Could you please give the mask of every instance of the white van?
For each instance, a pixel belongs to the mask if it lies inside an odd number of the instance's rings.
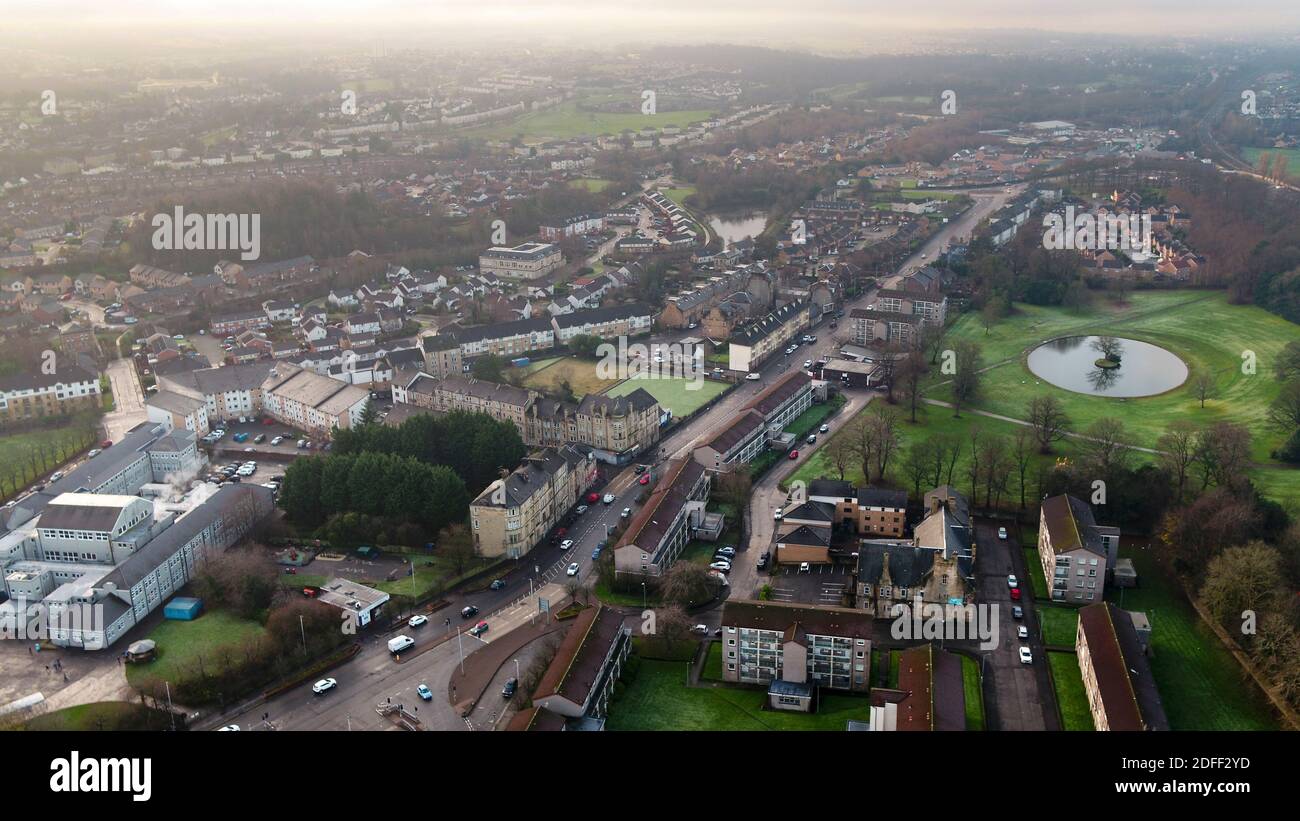
[[[387,644],[390,653],[397,654],[413,646],[415,641],[407,635],[400,635],[389,640]]]

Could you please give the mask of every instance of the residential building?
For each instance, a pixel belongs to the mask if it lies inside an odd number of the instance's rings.
[[[734,332],[729,341],[729,366],[732,371],[748,372],[757,368],[770,357],[782,350],[794,339],[805,331],[810,323],[809,302],[797,301],[783,305],[752,323],[744,326]]]
[[[768,448],[771,442],[782,434],[783,428],[809,408],[813,400],[812,379],[804,371],[793,371],[784,375],[743,407],[726,427],[693,449],[692,458],[713,472],[725,473],[746,465]]]
[[[201,399],[176,392],[160,390],[146,399],[146,408],[147,416],[150,421],[165,425],[168,431],[178,428],[189,431],[200,437],[208,434],[209,426],[207,414],[207,403]]]
[[[1118,557],[1120,534],[1119,528],[1096,525],[1091,506],[1077,498],[1066,494],[1047,498],[1041,504],[1038,543],[1039,558],[1054,601],[1083,605],[1102,600],[1109,569],[1113,568]]]
[[[541,543],[546,535],[578,501],[581,495],[598,477],[596,462],[590,453],[570,444],[556,448],[548,448],[528,457],[506,477],[494,481],[469,504],[470,529],[476,551],[480,556],[519,558]]]
[[[1170,729],[1155,680],[1134,624],[1134,615],[1108,602],[1097,602],[1080,608],[1075,650],[1095,730],[1133,731]]]
[[[160,391],[170,391],[201,400],[205,403],[208,422],[230,420],[260,414],[263,407],[263,385],[275,364],[269,361],[259,361],[246,364],[163,373],[157,373],[157,381]]]
[[[647,500],[632,518],[614,550],[616,576],[627,574],[659,577],[670,568],[692,537],[693,531],[703,524],[711,485],[710,474],[695,460],[675,459],[663,464],[658,482]]]
[[[766,601],[728,600],[724,605],[721,619],[723,650],[723,679],[729,682],[769,686],[769,704],[773,709],[810,711],[816,688],[866,693],[870,688],[871,644],[873,621],[870,615],[850,608],[815,606]]]
[[[350,429],[359,424],[369,399],[369,390],[286,363],[280,362],[272,369],[262,387],[263,409],[267,414],[280,421],[316,436],[330,437],[336,429]]]
[[[23,369],[0,376],[0,426],[13,422],[57,416],[67,416],[81,411],[98,410],[101,400],[99,374],[73,362],[74,357],[65,356],[62,361],[55,360],[52,367],[47,367],[44,358]]]
[[[538,242],[526,242],[513,247],[493,246],[479,255],[479,271],[484,274],[491,273],[511,280],[529,280],[541,277],[560,267],[563,263],[562,253],[558,245]]]

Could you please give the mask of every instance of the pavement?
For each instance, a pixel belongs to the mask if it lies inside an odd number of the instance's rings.
[[[114,398],[114,409],[103,417],[102,422],[107,437],[115,442],[120,441],[128,430],[147,419],[142,387],[132,359],[113,359],[106,368]]]

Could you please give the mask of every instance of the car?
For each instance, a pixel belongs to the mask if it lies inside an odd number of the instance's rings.
[[[625,519],[630,518],[632,511],[632,507],[625,507],[621,514],[621,518]]]
[[[1009,537],[1005,527],[998,527],[998,538],[1001,540],[1005,540]]]
[[[463,619],[467,619],[471,618],[479,613],[479,608],[473,605],[468,605],[460,610],[460,614]]]
[[[102,449],[94,448],[89,451],[87,455],[88,458],[94,458],[102,453]]]
[[[1017,578],[1014,574],[1010,574],[1007,578],[1008,587],[1012,589],[1018,588],[1018,582]]]
[[[766,568],[770,562],[770,552],[764,552],[759,558],[757,562],[757,569],[761,570]]]
[[[593,549],[591,556],[593,561],[598,559],[601,554],[602,550],[602,545],[598,545],[597,547]]]
[[[496,579],[488,586],[492,590],[497,590],[502,589],[507,585],[503,579]]]
[[[600,494],[593,492],[588,494],[587,499],[588,504],[596,504],[600,499]]]
[[[298,439],[295,446],[299,449],[305,449],[307,446],[307,440],[303,439]]]
[[[49,483],[54,483],[58,481],[63,478],[64,474],[60,471],[57,471],[49,476]]]
[[[284,441],[284,437],[280,436],[277,436],[272,439],[270,444],[273,446],[277,446]]]
[[[253,440],[255,444],[260,444],[266,441],[266,434],[258,434]]]
[[[1019,620],[1023,619],[1023,609],[1019,606],[1012,606],[1012,615],[1014,620]]]
[[[809,359],[804,361],[803,366],[802,366],[804,370],[808,370],[812,369],[813,365],[813,360]]]
[[[722,573],[729,573],[731,569],[731,562],[721,561],[710,563],[709,568],[712,570],[718,571]]]
[[[240,725],[236,724],[230,724],[222,727],[217,731],[241,731]]]
[[[426,684],[422,683],[417,686],[416,693],[422,700],[431,701],[433,696],[431,691]]]
[[[774,521],[782,521],[783,517],[783,513],[782,508],[778,507],[774,509],[774,513],[773,515]]]
[[[704,635],[708,635],[709,630],[706,624],[695,624],[691,629],[692,632]]]
[[[315,683],[312,688],[314,694],[319,695],[337,687],[338,681],[332,677],[320,680]]]
[[[566,570],[566,574],[571,577],[577,576],[580,570],[580,566],[577,562],[573,562],[568,565]]]
[[[518,687],[518,680],[514,677],[510,677],[505,683],[502,690],[502,696],[506,698],[513,697]]]
[[[488,631],[489,627],[488,623],[485,621],[480,621],[470,630],[470,634],[477,637]]]
[[[1024,640],[1029,640],[1029,633],[1027,628],[1023,625],[1019,625],[1017,628],[1017,635],[1019,639]]]
[[[111,447],[113,443],[111,439],[105,439],[100,442],[100,447],[104,449]]]
[[[642,475],[638,481],[638,484],[644,486],[649,484],[651,479],[650,474],[647,473]]]
[[[1019,648],[1019,659],[1022,664],[1032,664],[1033,659],[1030,647],[1021,645]]]
[[[570,549],[573,545],[574,541],[570,539],[564,539],[560,544],[560,550],[566,551]]]
[[[746,380],[751,381],[757,381],[762,378],[760,373],[756,372],[751,372],[746,375]]]
[[[802,562],[799,567],[798,571],[800,574],[805,573],[810,573],[810,564],[807,562]]]
[[[643,464],[639,464],[635,467],[634,474],[639,475],[645,472],[647,468],[647,466]]]
[[[1021,592],[1020,588],[1012,588],[1010,591],[1010,596],[1011,600],[1016,601],[1021,601]]]
[[[792,460],[796,460],[799,455],[799,450],[791,450],[788,459]]]
[[[616,500],[616,496],[611,493],[606,493],[602,498],[603,503],[607,505],[612,504]]]
[[[583,504],[578,506],[575,510],[575,514],[580,515],[584,514],[589,508],[587,505]]]
[[[418,628],[428,623],[428,617],[418,614],[412,616],[408,621],[408,626],[412,628]]]
[[[736,553],[736,548],[729,546],[725,546],[716,550],[716,555],[721,555],[729,558],[734,556]]]
[[[816,443],[817,439],[817,434],[809,434],[806,438],[806,444],[812,445]]]
[[[818,432],[821,434],[829,433],[831,427],[827,424],[822,424],[820,427]]]

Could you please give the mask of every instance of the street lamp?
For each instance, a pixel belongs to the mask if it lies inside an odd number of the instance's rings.
[[[643,610],[647,608],[646,597],[646,583],[642,581],[641,585],[643,593]]]

